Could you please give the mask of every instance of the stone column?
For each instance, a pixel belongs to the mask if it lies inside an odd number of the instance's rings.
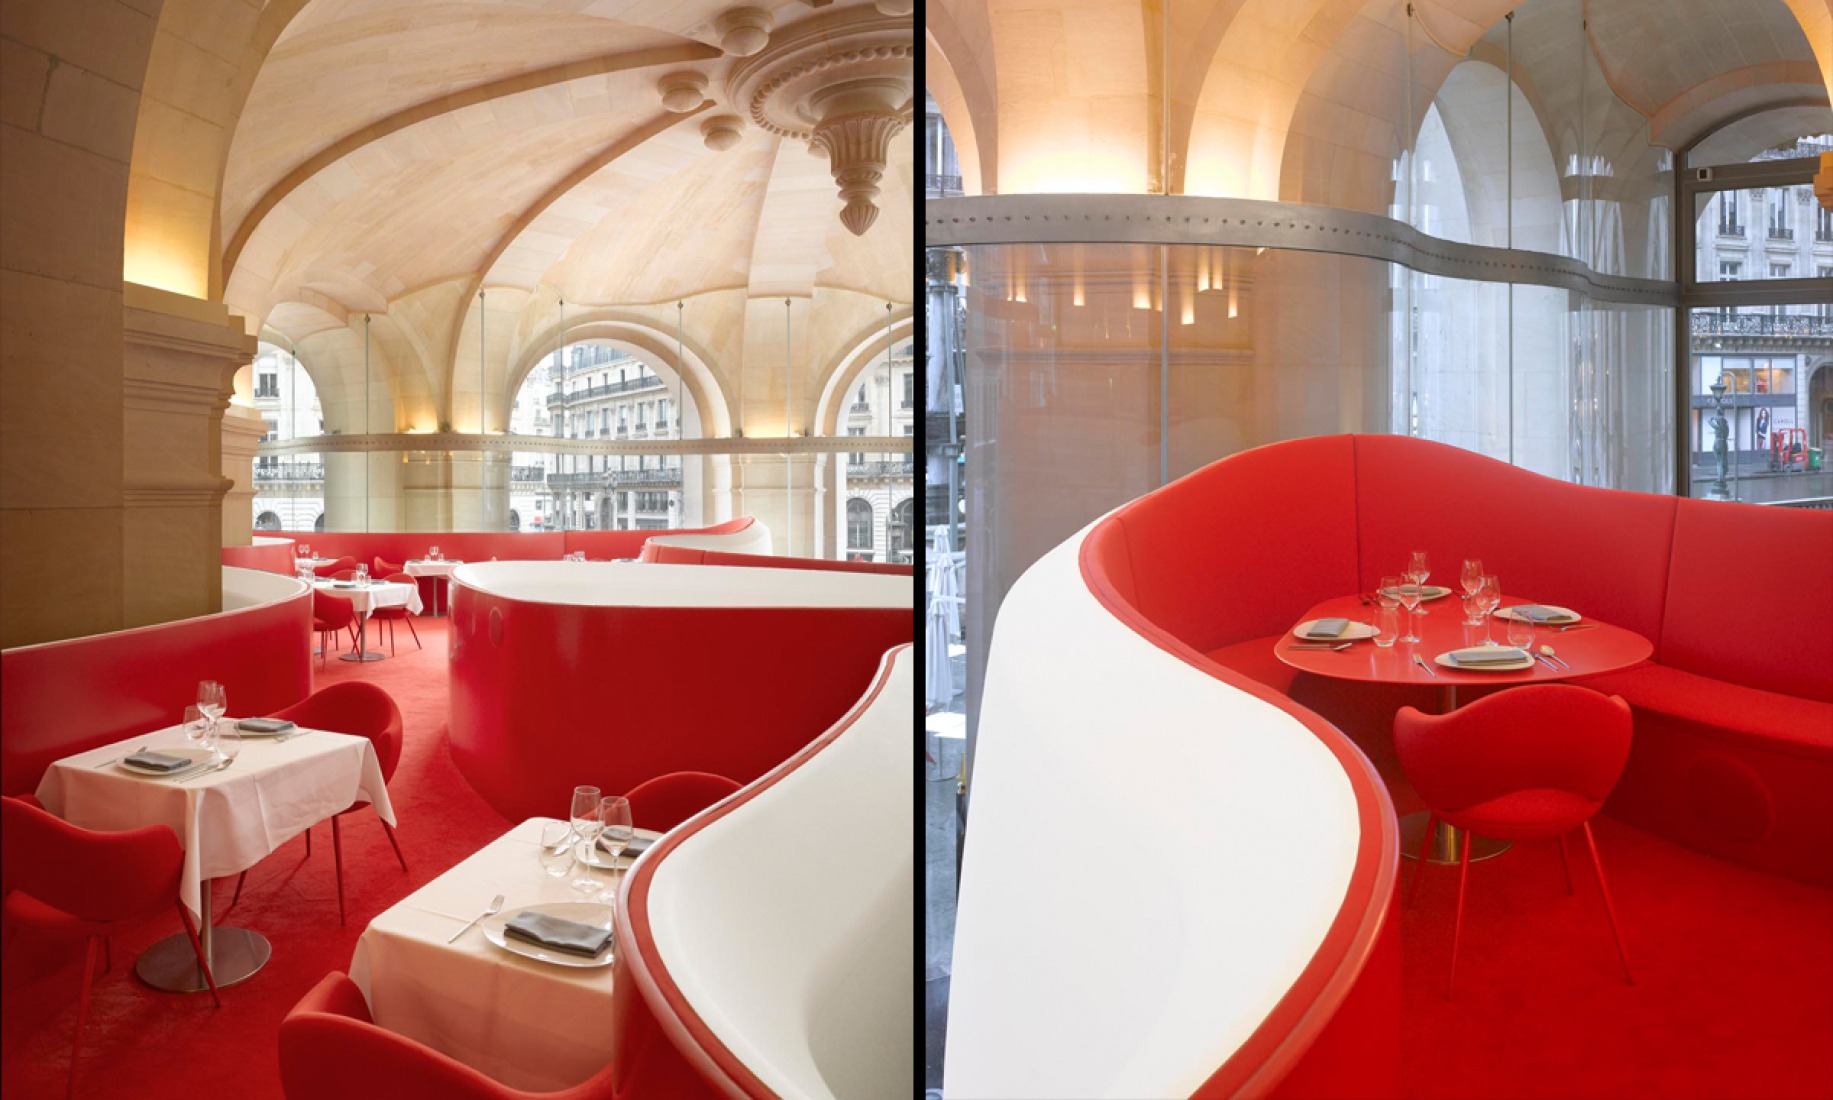
[[[130,283],[124,286],[123,431],[123,627],[133,627],[211,613],[221,609],[222,500],[234,483],[223,475],[223,423],[236,371],[251,361],[258,343],[222,305]]]
[[[265,422],[255,409],[232,402],[224,416],[222,434],[223,476],[231,480],[232,486],[224,498],[222,508],[222,538],[224,546],[244,546],[252,543],[253,503],[257,491],[252,472],[258,445],[266,430]]]
[[[806,453],[789,456],[758,454],[732,456],[732,466],[739,513],[753,515],[771,531],[773,554],[781,556],[811,557],[815,551],[814,481],[816,473],[815,455]]]

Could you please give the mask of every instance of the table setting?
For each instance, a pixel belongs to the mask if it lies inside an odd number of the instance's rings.
[[[272,947],[256,932],[239,928],[212,928],[211,880],[245,871],[293,837],[358,801],[369,800],[385,822],[397,823],[374,748],[369,739],[270,719],[227,717],[227,694],[218,682],[200,682],[196,704],[186,708],[179,723],[66,757],[48,767],[34,794],[50,813],[83,828],[116,831],[163,823],[173,829],[184,851],[178,899],[199,921],[200,937],[220,988],[248,978],[265,964]],[[205,986],[187,938],[181,934],[155,944],[142,955],[136,969],[150,985],[173,992],[202,991]]]
[[[358,620],[358,637],[355,651],[340,655],[340,659],[348,661],[377,661],[385,659],[385,654],[366,650],[366,624],[375,610],[382,607],[405,606],[417,615],[425,609],[417,585],[370,579],[365,565],[358,565],[356,580],[344,581],[319,579],[313,582],[316,588],[329,594],[350,600]]]
[[[411,576],[432,578],[434,605],[432,614],[436,616],[442,614],[440,595],[441,589],[449,580],[456,568],[465,563],[459,559],[446,559],[438,546],[430,546],[424,557],[418,559],[410,558],[403,564],[403,571]]]
[[[371,921],[359,939],[348,973],[365,994],[375,1023],[433,1047],[512,1087],[537,1091],[570,1087],[595,1075],[611,1056],[609,1031],[602,1023],[610,1010],[616,943],[613,931],[617,891],[623,874],[660,834],[632,827],[627,800],[585,785],[575,789],[567,818],[529,818]]]

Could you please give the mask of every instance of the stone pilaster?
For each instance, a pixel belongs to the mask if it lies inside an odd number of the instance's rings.
[[[123,627],[133,627],[216,612],[221,606],[222,501],[235,482],[223,476],[223,423],[236,371],[251,361],[258,343],[222,305],[131,283],[124,285],[122,415],[123,465]]]
[[[265,422],[253,408],[231,403],[223,418],[221,446],[223,476],[233,483],[222,501],[222,538],[224,547],[251,545],[253,524],[253,502],[256,492],[253,476],[253,464],[258,444],[265,433]]]

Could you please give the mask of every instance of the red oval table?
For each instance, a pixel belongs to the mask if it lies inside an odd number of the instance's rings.
[[[1538,627],[1533,647],[1549,645],[1570,668],[1554,668],[1537,659],[1530,670],[1478,672],[1445,668],[1434,663],[1436,655],[1484,642],[1484,627],[1464,624],[1461,603],[1455,595],[1421,604],[1414,628],[1420,642],[1397,641],[1392,647],[1380,648],[1371,640],[1356,640],[1345,650],[1291,648],[1301,640],[1289,630],[1275,646],[1281,662],[1307,673],[1350,681],[1439,687],[1442,713],[1456,709],[1458,686],[1503,686],[1553,682],[1608,672],[1644,661],[1652,655],[1653,645],[1639,634],[1585,616],[1573,629]],[[1378,607],[1353,595],[1323,601],[1306,612],[1298,622],[1335,617],[1370,623]],[[1401,817],[1402,855],[1416,859],[1430,817],[1425,811]],[[1441,822],[1428,857],[1432,863],[1456,863],[1460,832]],[[1510,847],[1509,842],[1472,837],[1471,860],[1491,858]],[[1506,620],[1492,619],[1490,629],[1495,640],[1506,645]],[[1398,608],[1404,637],[1407,610]],[[1526,600],[1506,600],[1504,607],[1533,602]]]

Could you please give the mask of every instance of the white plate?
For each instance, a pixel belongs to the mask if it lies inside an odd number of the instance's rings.
[[[1527,670],[1535,667],[1537,661],[1530,655],[1524,654],[1519,662],[1498,663],[1478,666],[1460,664],[1450,659],[1450,651],[1436,656],[1434,660],[1439,666],[1465,672],[1502,672]]]
[[[145,768],[128,763],[124,756],[118,766],[129,773],[138,776],[161,777],[183,774],[187,769],[214,757],[212,751],[206,748],[169,747],[146,750],[170,756],[181,756],[190,759],[193,763],[183,768],[166,771]]]
[[[1582,617],[1572,610],[1554,605],[1530,605],[1539,606],[1545,610],[1558,613],[1564,617],[1536,621],[1536,626],[1564,626],[1581,621]],[[1514,607],[1496,609],[1494,617],[1506,620],[1515,620]]]
[[[1330,643],[1371,638],[1375,636],[1377,632],[1373,626],[1352,620],[1348,622],[1342,634],[1333,638],[1311,637],[1307,634],[1320,620],[1308,620],[1297,625],[1293,631],[1294,636],[1304,641]]]
[[[613,869],[628,870],[642,852],[621,854],[614,863],[608,853],[599,848],[595,843],[588,848],[583,842],[575,841],[575,857],[582,863],[597,869],[606,870]],[[633,830],[635,838],[648,840],[652,847],[662,834],[649,830],[637,828]]]
[[[614,961],[616,944],[614,939],[597,957],[589,958],[554,950],[526,941],[507,937],[503,931],[506,924],[521,912],[529,911],[608,929],[613,928],[614,910],[609,904],[572,902],[568,903],[550,903],[502,912],[483,921],[480,927],[488,941],[512,953],[540,961],[576,968],[595,968],[609,965]]]
[[[1448,596],[1452,591],[1449,587],[1434,585],[1425,585],[1422,592],[1421,602],[1428,602]],[[1394,589],[1386,589],[1382,591],[1392,594],[1398,599],[1398,591]],[[1403,588],[1412,586],[1402,585]]]

